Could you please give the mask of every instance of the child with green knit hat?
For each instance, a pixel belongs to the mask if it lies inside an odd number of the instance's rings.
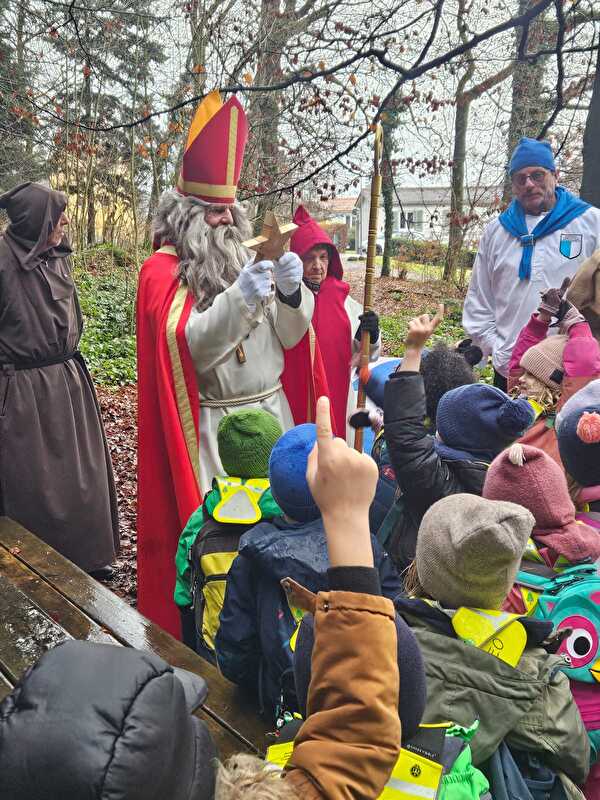
[[[176,579],[174,599],[180,610],[184,642],[214,663],[214,638],[218,629],[219,614],[222,606],[228,570],[237,554],[237,544],[242,534],[258,522],[271,519],[281,513],[271,493],[268,477],[269,458],[273,447],[282,434],[280,423],[273,415],[260,409],[244,409],[224,416],[219,423],[217,434],[218,452],[225,474],[214,478],[211,491],[205,495],[203,503],[191,516],[180,537],[176,557]]]

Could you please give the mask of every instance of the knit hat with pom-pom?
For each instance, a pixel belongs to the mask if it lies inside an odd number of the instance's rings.
[[[557,434],[560,456],[567,473],[582,487],[600,486],[600,405],[595,405],[582,409],[577,409],[563,417],[560,428]]]
[[[600,413],[600,378],[592,381],[572,395],[557,413],[555,423],[555,429],[557,434],[561,426],[563,419],[573,412],[585,410],[586,408],[595,407]]]
[[[438,406],[436,420],[437,431],[442,441],[447,447],[491,460],[498,453],[522,435],[535,419],[534,412],[527,400],[521,398],[514,400],[501,390],[488,384],[476,383],[455,388],[443,395]]]
[[[536,520],[532,537],[547,563],[554,563],[561,555],[571,563],[597,560],[600,556],[600,537],[595,529],[576,521],[574,504],[571,499],[564,471],[549,455],[537,447],[515,443],[495,458],[487,471],[482,493],[482,497],[490,500],[516,503],[530,511]]]

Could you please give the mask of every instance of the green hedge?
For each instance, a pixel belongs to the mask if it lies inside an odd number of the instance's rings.
[[[137,285],[137,266],[134,257],[125,251],[108,245],[99,245],[76,254],[74,258],[74,276],[84,320],[84,330],[80,347],[95,382],[101,385],[114,386],[136,382],[135,302]],[[147,254],[140,253],[140,265]]]
[[[408,238],[394,238],[392,241],[392,255],[402,261],[429,264],[436,266],[444,266],[448,249],[448,245],[435,241],[430,241]],[[461,265],[468,269],[472,268],[476,252],[472,250],[463,250],[461,254],[462,261]]]

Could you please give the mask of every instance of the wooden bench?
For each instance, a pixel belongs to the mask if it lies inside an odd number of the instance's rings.
[[[155,653],[171,664],[201,675],[208,684],[209,692],[206,702],[196,714],[208,724],[222,759],[236,752],[265,752],[267,727],[259,718],[256,705],[219,674],[218,670],[162,629],[145,618],[120,598],[17,523],[6,517],[0,517],[0,700],[8,694],[25,670],[37,661],[44,652],[68,638],[133,647]]]

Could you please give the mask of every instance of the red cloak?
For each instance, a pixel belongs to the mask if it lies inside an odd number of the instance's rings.
[[[327,245],[331,253],[327,275],[315,296],[315,305],[310,329],[294,348],[284,351],[285,362],[282,383],[295,423],[314,422],[316,401],[321,394],[330,397],[332,424],[335,435],[345,438],[348,395],[349,390],[352,350],[351,344],[352,334],[350,323],[344,304],[349,292],[349,285],[343,281],[343,267],[339,253],[328,235],[308,213],[303,206],[299,206],[294,216],[294,221],[299,227],[291,238],[290,249],[301,257],[314,247],[320,245]]]
[[[145,261],[140,273],[137,300],[138,429],[137,562],[138,607],[140,612],[180,639],[179,615],[173,599],[175,580],[175,555],[181,531],[202,500],[198,482],[199,400],[194,367],[185,336],[185,326],[193,305],[193,297],[176,277],[177,257],[173,248],[164,246]]]

